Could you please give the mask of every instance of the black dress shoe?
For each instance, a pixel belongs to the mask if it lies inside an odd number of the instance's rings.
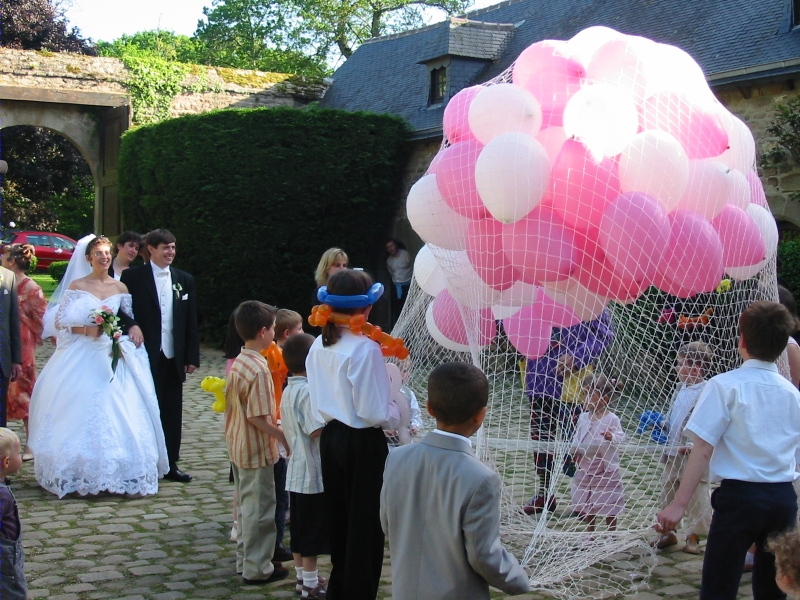
[[[268,578],[264,579],[250,580],[252,579],[243,578],[243,582],[248,585],[262,585],[271,583],[277,581],[282,580],[288,577],[289,573],[288,569],[281,567],[276,567],[273,572]]]
[[[177,482],[186,483],[192,481],[192,476],[179,470],[176,466],[173,466],[168,473],[164,475],[164,479]]]
[[[273,561],[287,562],[293,560],[293,554],[282,544],[278,544],[275,548],[273,556]]]

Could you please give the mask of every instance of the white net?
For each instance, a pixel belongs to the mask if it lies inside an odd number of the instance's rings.
[[[444,360],[470,361],[483,369],[491,384],[488,416],[478,437],[477,456],[497,470],[503,482],[502,529],[504,541],[530,573],[532,586],[566,597],[609,597],[642,585],[653,565],[654,518],[665,500],[664,469],[687,443],[678,433],[695,396],[686,389],[676,405],[676,393],[683,383],[695,388],[696,373],[680,382],[676,366],[679,349],[692,342],[708,343],[714,353],[705,378],[738,366],[737,329],[740,312],[754,300],[777,300],[775,269],[777,230],[755,170],[755,144],[748,128],[713,97],[697,64],[682,50],[595,26],[566,42],[546,41],[531,45],[508,71],[486,85],[465,89],[450,100],[444,115],[445,140],[429,171],[411,190],[406,208],[410,223],[426,243],[415,260],[415,280],[394,334],[404,338],[411,352],[411,383],[424,406],[427,373]],[[592,372],[605,375],[619,386],[607,407],[583,410],[582,377]],[[701,532],[710,509],[706,490],[699,513],[685,519],[678,534]]]

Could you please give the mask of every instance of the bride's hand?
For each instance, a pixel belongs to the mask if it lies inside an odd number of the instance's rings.
[[[130,340],[134,343],[137,348],[141,346],[143,342],[143,335],[142,331],[138,325],[134,325],[129,329],[128,333]]]
[[[100,336],[102,332],[101,328],[97,325],[87,325],[83,326],[76,326],[72,327],[72,334],[85,335],[91,338],[96,338]]]

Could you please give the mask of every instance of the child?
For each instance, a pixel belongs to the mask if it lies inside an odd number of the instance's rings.
[[[290,309],[281,308],[277,311],[275,330],[275,340],[281,348],[289,338],[303,332],[302,326],[303,320],[300,314]]]
[[[480,428],[487,411],[488,379],[477,367],[464,363],[445,363],[435,368],[429,375],[427,409],[438,425],[418,443],[399,447],[390,454],[386,464],[381,500],[381,524],[389,537],[392,568],[392,596],[393,600],[490,599],[489,585],[511,594],[520,594],[529,591],[528,577],[515,558],[506,551],[500,540],[500,500],[501,482],[498,475],[474,456],[469,438]]]
[[[796,600],[800,598],[800,533],[796,528],[769,540],[769,550],[775,555],[776,581],[777,586],[790,597]]]
[[[578,419],[570,451],[575,458],[577,469],[573,479],[571,508],[583,518],[589,532],[594,532],[596,517],[604,515],[608,529],[613,532],[616,528],[617,516],[623,512],[625,504],[620,472],[620,462],[616,447],[626,439],[619,418],[607,408],[610,400],[616,389],[616,382],[600,374],[590,373],[583,378],[581,386],[585,394],[584,409]]]
[[[388,447],[382,428],[397,429],[400,417],[396,405],[390,403],[390,383],[379,345],[368,337],[352,333],[347,326],[338,326],[329,322],[311,347],[306,363],[312,406],[326,423],[320,439],[323,484],[330,531],[332,568],[327,591],[334,600],[372,600],[376,597],[382,571],[385,538],[380,523],[380,493]],[[341,313],[368,315],[372,305],[382,294],[383,286],[372,282],[371,276],[362,271],[344,269],[332,275],[318,293],[318,298]]]
[[[780,374],[774,362],[782,353],[794,323],[786,308],[777,303],[761,301],[752,304],[743,311],[739,321],[739,352],[744,361],[740,368],[713,377],[708,381],[686,426],[697,438],[683,473],[681,484],[672,503],[658,514],[656,529],[661,533],[672,531],[684,515],[696,487],[709,465],[711,481],[722,481],[712,497],[713,515],[706,547],[701,584],[701,598],[736,599],[747,548],[755,542],[756,548],[752,582],[754,600],[784,597],[775,580],[775,557],[765,550],[767,537],[794,526],[797,512],[797,499],[792,484],[796,476],[796,454],[800,440],[800,392]]]
[[[713,363],[715,353],[707,344],[700,342],[691,342],[681,347],[677,352],[676,367],[679,383],[665,425],[668,448],[660,458],[663,465],[661,506],[665,507],[671,503],[680,484],[687,458],[693,444],[684,434],[684,429],[700,394],[705,385],[706,374]],[[711,519],[710,492],[707,474],[701,480],[689,504],[684,525],[689,531],[683,551],[692,554],[700,554],[699,535],[707,534]],[[659,549],[676,544],[678,540],[675,532],[670,531],[662,535],[656,544]]]
[[[4,600],[25,600],[27,596],[27,584],[23,569],[24,565],[24,553],[21,538],[21,524],[15,497],[4,481],[19,470],[22,464],[21,442],[17,434],[5,427],[0,427],[0,574],[0,597]]]
[[[245,584],[263,584],[284,579],[288,574],[288,569],[271,563],[276,542],[274,474],[272,466],[279,456],[278,442],[289,450],[282,430],[276,425],[274,396],[270,374],[266,360],[259,352],[273,343],[275,308],[256,301],[246,301],[238,306],[235,317],[236,329],[244,341],[244,346],[232,365],[226,387],[225,435],[233,470],[235,489],[239,504],[237,527],[237,572],[242,574]]]
[[[326,597],[325,579],[319,577],[317,567],[317,555],[330,553],[327,516],[325,510],[319,443],[319,438],[325,425],[311,407],[305,361],[314,339],[311,335],[300,333],[286,340],[283,349],[284,361],[292,374],[283,397],[282,424],[292,451],[286,478],[286,489],[290,492],[291,527],[291,548],[297,574],[296,590],[305,598],[318,599]]]

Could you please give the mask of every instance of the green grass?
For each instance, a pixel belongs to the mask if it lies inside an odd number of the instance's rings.
[[[47,273],[38,273],[30,276],[42,289],[47,300],[49,301],[58,284],[59,283]]]

